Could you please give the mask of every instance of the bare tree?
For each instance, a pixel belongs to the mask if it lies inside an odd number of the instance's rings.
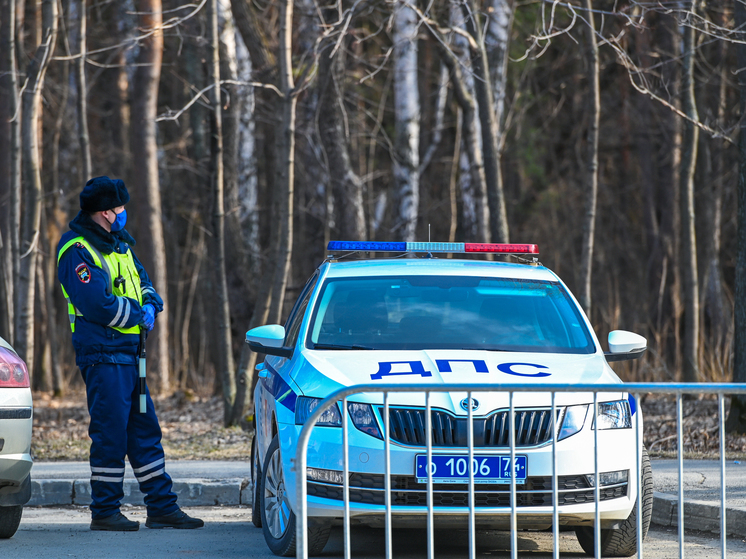
[[[394,188],[398,204],[398,209],[394,227],[401,230],[400,238],[410,242],[416,240],[416,230],[419,206],[419,150],[420,108],[417,71],[417,52],[418,19],[416,12],[407,0],[403,0],[394,4],[393,25],[393,53],[395,133],[393,161],[394,175]]]
[[[86,51],[87,37],[87,13],[86,0],[74,0],[71,7],[73,12],[70,17],[73,27],[71,31],[73,48],[77,47],[78,58],[75,59],[75,80],[77,91],[77,115],[78,135],[82,165],[82,172],[83,180],[87,181],[91,176],[92,171],[87,112],[87,85],[85,68],[87,55]]]
[[[21,206],[21,118],[17,74],[15,31],[16,27],[16,0],[3,0],[0,18],[0,33],[3,58],[0,70],[0,94],[2,98],[0,119],[4,122],[0,127],[0,133],[3,137],[0,146],[0,157],[4,157],[0,164],[0,198],[9,200],[0,214],[1,222],[0,231],[2,242],[0,252],[2,256],[3,272],[0,280],[3,284],[3,299],[0,306],[4,311],[1,327],[12,344],[15,338],[15,298],[14,279],[18,276],[19,256],[19,241]]]
[[[18,274],[18,288],[16,302],[16,348],[27,364],[29,371],[34,371],[34,310],[37,264],[37,258],[41,233],[40,228],[42,201],[42,186],[40,170],[40,143],[39,135],[41,112],[41,97],[47,67],[56,43],[57,29],[57,0],[40,0],[42,20],[42,39],[27,69],[27,80],[22,96],[22,133],[24,153],[24,173],[23,210],[21,216],[21,253]]]
[[[297,97],[299,90],[295,85],[292,62],[292,28],[293,6],[292,0],[282,0],[279,5],[278,55],[275,59],[269,47],[269,40],[255,11],[246,0],[231,0],[231,7],[239,30],[250,53],[253,68],[266,83],[275,87],[267,88],[262,96],[269,115],[274,116],[263,121],[263,133],[265,142],[266,168],[275,173],[268,178],[275,202],[270,244],[271,256],[262,276],[249,328],[268,323],[276,323],[280,320],[289,273],[293,234],[295,125]],[[254,366],[257,356],[244,345],[236,374],[236,397],[232,405],[231,423],[238,423],[243,416],[254,384]],[[265,93],[271,89],[271,98]]]
[[[687,118],[684,121],[680,178],[682,233],[681,256],[681,263],[683,270],[683,285],[685,312],[684,317],[683,372],[682,377],[685,382],[697,382],[699,377],[699,295],[695,227],[694,192],[694,177],[696,166],[699,128],[693,124],[699,120],[694,93],[695,29],[693,25],[685,25],[683,41],[682,108]],[[693,2],[688,4],[693,18],[695,6]]]
[[[487,194],[490,210],[490,232],[492,242],[509,243],[509,230],[502,178],[498,140],[498,127],[493,102],[492,82],[481,22],[474,0],[466,0],[461,4],[467,29],[474,41],[472,45],[472,66],[475,74],[474,87],[481,126],[481,132]]]
[[[221,380],[224,400],[228,402],[234,402],[236,389],[234,375],[234,367],[227,283],[226,279],[225,244],[224,172],[223,156],[222,109],[220,97],[220,69],[217,0],[210,0],[207,5],[207,15],[210,40],[208,67],[210,82],[213,86],[209,93],[210,102],[212,110],[211,157],[211,179],[213,194],[213,252],[217,274],[215,281],[216,288],[217,340],[218,369]],[[232,409],[227,406],[224,409],[224,420],[227,425]]]
[[[337,48],[337,34],[327,33],[320,46],[319,53],[319,102],[317,122],[329,172],[329,179],[335,200],[334,208],[336,212],[335,221],[340,238],[346,239],[367,240],[363,202],[363,182],[353,168],[348,151],[349,139],[345,133],[343,109],[345,86],[344,60],[345,48]],[[325,12],[329,20],[338,15],[337,9],[330,9]]]
[[[158,389],[166,394],[170,391],[169,354],[168,286],[157,150],[157,134],[155,118],[157,113],[157,101],[163,51],[162,14],[162,0],[140,0],[135,3],[139,16],[140,29],[146,32],[145,37],[140,40],[132,88],[131,105],[131,150],[133,161],[132,175],[134,179],[132,186],[136,194],[134,201],[138,210],[136,217],[139,232],[138,255],[152,279],[155,288],[164,301],[165,309],[158,326],[153,332],[155,340],[151,344],[149,364],[158,381]]]
[[[488,242],[490,238],[491,211],[487,196],[488,187],[484,165],[481,125],[474,93],[474,74],[471,70],[470,47],[468,36],[459,32],[452,33],[452,47],[449,46],[444,37],[431,28],[442,59],[449,71],[455,99],[461,109],[458,115],[461,125],[463,149],[459,149],[460,155],[457,160],[461,171],[460,181],[464,219],[463,223],[465,230],[470,237],[481,242]],[[449,11],[450,27],[461,30],[465,25],[463,12],[453,2]]]
[[[746,75],[742,72],[737,72],[740,99],[739,144],[737,198],[737,247],[735,273],[735,296],[734,311],[735,329],[733,382],[746,384],[746,121],[743,117],[746,113]],[[726,426],[728,433],[746,433],[746,396],[733,396]],[[746,5],[739,1],[735,1],[735,27],[739,30],[737,34],[739,41],[735,46],[739,68],[746,68],[746,33],[742,30],[746,29]]]
[[[586,70],[588,81],[588,102],[589,112],[588,117],[586,169],[584,183],[584,214],[582,222],[582,245],[580,269],[580,290],[579,301],[589,319],[591,311],[591,290],[592,268],[595,234],[596,211],[598,191],[598,153],[599,127],[601,106],[600,102],[599,67],[599,55],[596,37],[596,31],[591,0],[585,0],[585,7],[587,11],[587,26],[586,30],[587,40],[585,47]]]

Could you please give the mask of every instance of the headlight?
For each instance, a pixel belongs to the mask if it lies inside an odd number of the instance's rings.
[[[566,409],[560,432],[557,439],[559,441],[574,435],[582,429],[587,415],[588,407],[587,403],[586,405],[568,406]]]
[[[599,430],[614,429],[631,428],[631,414],[629,402],[626,400],[619,400],[621,401],[598,403],[597,425]]]
[[[348,412],[353,423],[358,430],[377,438],[382,439],[382,436],[375,417],[372,406],[368,404],[348,402]]]
[[[322,400],[318,398],[314,398],[299,396],[296,401],[295,419],[295,423],[301,425],[305,423],[312,413]],[[321,426],[329,426],[342,427],[341,414],[336,403],[324,412],[318,419],[316,425]]]

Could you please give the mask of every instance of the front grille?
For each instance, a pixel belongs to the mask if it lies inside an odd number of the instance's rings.
[[[353,473],[350,477],[349,495],[351,503],[385,505],[384,475]],[[427,506],[427,484],[419,483],[414,476],[391,476],[391,506]],[[528,477],[525,483],[516,486],[516,506],[521,507],[532,507],[553,506],[552,493],[552,477]],[[585,476],[558,476],[558,506],[594,502],[594,490],[587,482]],[[438,507],[468,507],[469,501],[468,484],[433,484],[433,506]],[[510,484],[475,484],[475,507],[510,507]],[[343,488],[339,486],[308,481],[308,495],[339,501],[343,501]],[[627,496],[627,483],[615,486],[600,488],[600,501]]]
[[[391,440],[411,446],[426,446],[426,410],[422,408],[409,408],[389,407]],[[542,444],[552,440],[550,409],[514,411],[515,447],[528,447]],[[432,410],[432,445],[438,447],[466,447],[468,443],[468,418],[455,416],[441,410]],[[510,444],[508,411],[500,411],[487,417],[474,418],[474,447],[508,448]],[[385,409],[380,408],[381,416]]]

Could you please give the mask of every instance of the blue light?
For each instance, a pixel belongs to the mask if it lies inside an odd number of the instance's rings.
[[[337,241],[330,241],[328,244],[327,249],[331,251],[363,251],[378,252],[382,251],[393,252],[407,252],[407,242],[359,242]]]

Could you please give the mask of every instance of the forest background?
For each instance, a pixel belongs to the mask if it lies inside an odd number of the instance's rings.
[[[78,195],[88,177],[103,175],[124,179],[130,192],[128,229],[138,241],[135,249],[167,305],[148,343],[150,389],[165,394],[184,389],[223,395],[225,424],[240,423],[248,407],[256,358],[243,343],[247,328],[283,321],[305,281],[325,256],[329,239],[538,243],[542,262],[560,275],[578,297],[602,341],[611,329],[633,330],[649,338],[644,358],[615,366],[624,381],[746,381],[746,227],[738,227],[746,214],[746,127],[742,123],[746,96],[746,8],[742,0],[684,2],[501,0],[339,0],[322,3],[311,0],[0,0],[0,335],[12,343],[29,365],[34,389],[60,394],[80,381],[69,339],[66,305],[56,278],[56,243],[79,208]],[[728,428],[746,430],[746,401],[733,400]]]

